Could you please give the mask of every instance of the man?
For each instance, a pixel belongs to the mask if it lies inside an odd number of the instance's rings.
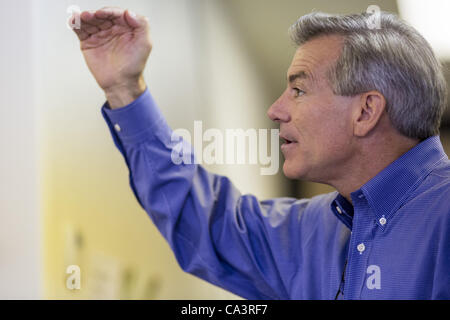
[[[152,47],[147,18],[116,8],[105,8],[94,12],[82,12],[82,29],[76,30],[86,62],[108,100],[101,110],[117,147],[123,155],[130,171],[130,184],[138,200],[170,245],[181,267],[186,271],[245,298],[260,299],[450,299],[450,163],[439,140],[439,127],[446,101],[446,87],[440,65],[427,42],[414,29],[387,13],[380,14],[379,28],[372,28],[367,15],[331,16],[315,13],[300,18],[290,31],[298,47],[287,75],[287,89],[268,111],[268,116],[280,125],[280,136],[287,142],[281,147],[285,158],[283,170],[287,177],[325,183],[333,186],[339,191],[307,199],[284,198],[261,201],[251,195],[241,195],[228,178],[210,173],[198,164],[175,165],[171,161],[171,131],[151,96],[141,75]]]

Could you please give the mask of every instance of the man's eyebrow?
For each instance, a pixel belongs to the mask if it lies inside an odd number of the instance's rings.
[[[298,79],[310,79],[309,75],[304,71],[301,71],[299,72],[288,76],[288,80],[290,84],[291,83]]]

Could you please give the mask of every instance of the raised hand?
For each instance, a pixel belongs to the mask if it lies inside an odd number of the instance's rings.
[[[143,71],[152,48],[149,27],[149,23],[147,18],[116,7],[106,7],[96,11],[85,11],[81,13],[81,29],[73,29],[80,41],[80,46],[86,62],[90,70],[100,87],[104,90],[111,108],[117,108],[127,105],[137,98],[146,88],[143,76]],[[73,22],[76,18],[77,12],[72,17]]]

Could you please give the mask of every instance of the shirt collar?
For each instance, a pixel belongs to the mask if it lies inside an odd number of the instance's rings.
[[[358,190],[351,194],[353,203],[359,202],[361,198],[365,197],[376,217],[377,222],[382,218],[388,219],[402,206],[412,192],[434,168],[440,161],[447,158],[440,141],[439,136],[433,136],[422,142],[407,152],[388,166]],[[339,219],[351,229],[351,218],[349,222],[349,215],[342,214],[341,211],[349,204],[341,195],[338,195],[332,205],[332,210]]]

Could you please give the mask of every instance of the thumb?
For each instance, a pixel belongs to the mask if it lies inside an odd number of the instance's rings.
[[[129,11],[128,8],[125,12],[125,18],[128,25],[133,28],[139,28],[144,26],[145,25],[144,18],[140,16],[136,16],[138,15],[132,11]]]

